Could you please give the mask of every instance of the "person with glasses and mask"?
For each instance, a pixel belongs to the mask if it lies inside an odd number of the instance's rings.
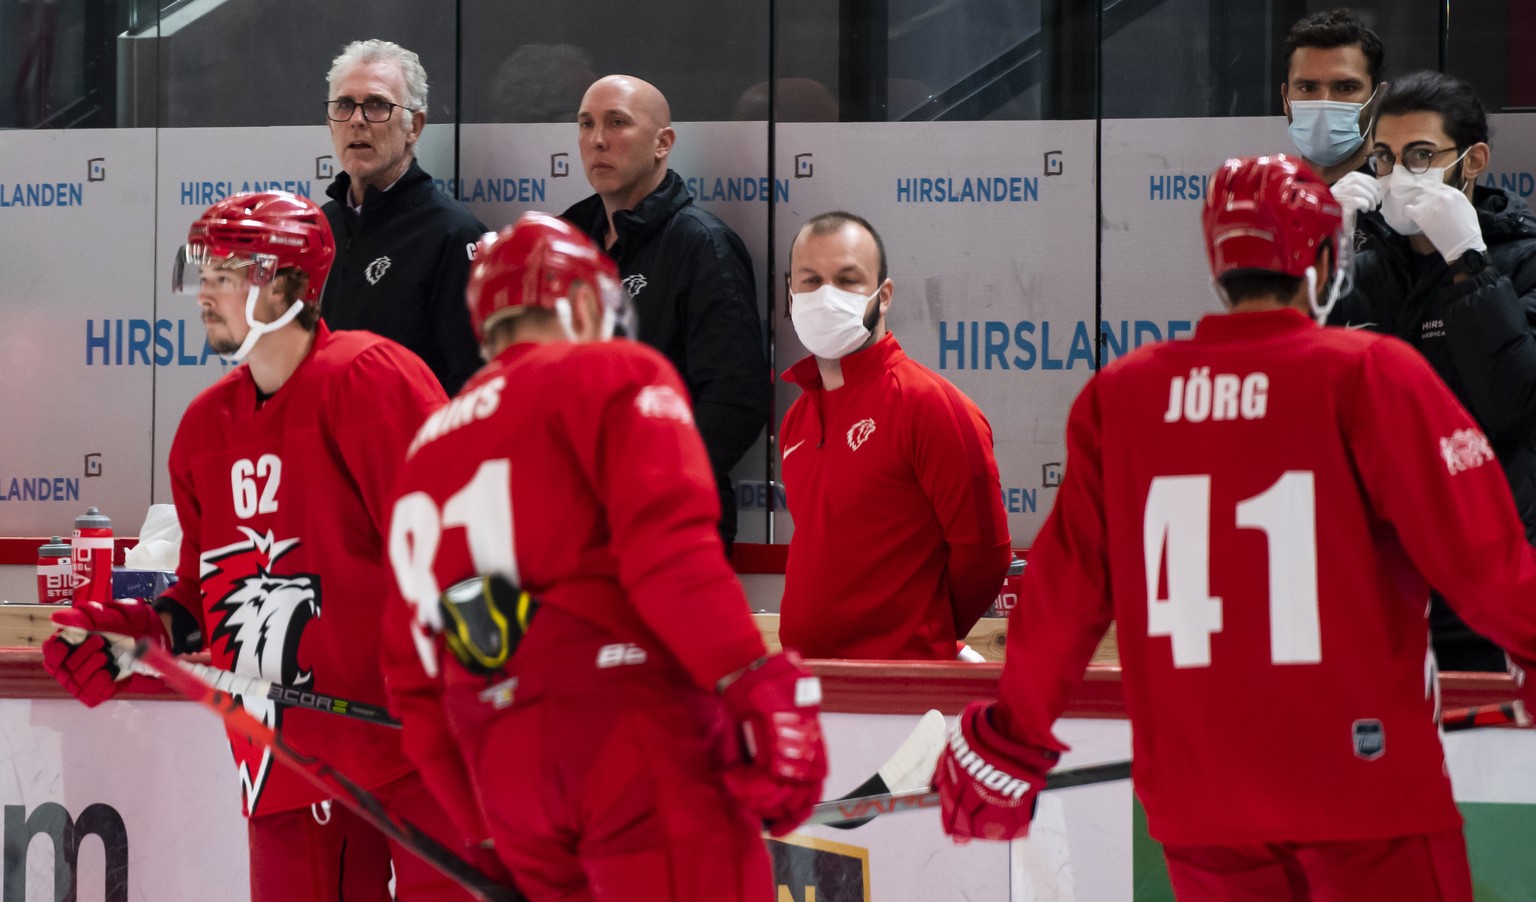
[[[414,149],[427,119],[427,77],[417,54],[389,41],[354,41],[334,60],[328,76],[329,90],[326,112],[340,173],[328,189],[324,211],[337,240],[337,258],[324,292],[323,317],[332,330],[363,329],[392,339],[419,355],[451,396],[482,364],[462,298],[475,243],[488,230],[468,209],[436,188],[430,175],[415,161]]]
[[[1383,101],[1368,160],[1375,178],[1350,176],[1360,193],[1334,192],[1346,209],[1358,212],[1379,210],[1380,217],[1361,217],[1359,226],[1369,236],[1357,260],[1353,290],[1341,299],[1329,322],[1396,335],[1418,349],[1477,420],[1504,469],[1529,538],[1536,540],[1536,301],[1536,219],[1522,199],[1501,189],[1475,183],[1490,164],[1489,130],[1484,105],[1468,84],[1445,74],[1421,71],[1394,82]],[[1445,670],[1503,670],[1505,657],[1495,646],[1474,634],[1435,596],[1431,614],[1438,664]]]
[[[1381,39],[1351,11],[1343,8],[1310,15],[1294,23],[1284,45],[1287,74],[1280,91],[1291,139],[1311,168],[1329,185],[1362,168],[1369,149],[1366,141],[1377,104],[1387,85],[1380,80],[1385,54]]]
[[[780,617],[780,641],[811,658],[955,660],[960,642],[995,600],[1011,560],[1010,542],[990,424],[976,405],[943,377],[907,356],[885,322],[894,292],[883,243],[872,226],[861,217],[839,210],[814,216],[800,229],[790,248],[787,311],[800,342],[811,354],[793,365],[782,377],[803,391],[787,412],[779,436],[782,481],[795,527],[788,553]]]

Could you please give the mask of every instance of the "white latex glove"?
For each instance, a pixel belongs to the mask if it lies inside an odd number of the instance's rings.
[[[1405,212],[1412,221],[1417,224],[1448,263],[1454,263],[1468,250],[1486,251],[1486,244],[1483,238],[1475,209],[1465,193],[1447,184],[1429,185],[1405,208]]]
[[[1331,187],[1332,194],[1342,207],[1344,215],[1343,227],[1347,234],[1353,234],[1356,220],[1359,213],[1374,210],[1382,204],[1384,189],[1381,180],[1358,171],[1353,171],[1346,174]]]

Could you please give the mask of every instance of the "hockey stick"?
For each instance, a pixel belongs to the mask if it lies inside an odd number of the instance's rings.
[[[133,649],[134,657],[154,670],[172,689],[212,710],[222,718],[227,728],[271,750],[274,758],[290,768],[308,783],[351,808],[357,815],[416,856],[462,886],[482,902],[526,902],[526,898],[515,889],[495,882],[462,858],[411,824],[392,815],[376,797],[318,758],[305,755],[291,748],[280,735],[251,716],[232,695],[215,687],[182,667],[180,662],[166,650],[148,640],[140,640]]]
[[[925,786],[916,789],[851,798],[830,800],[818,804],[802,826],[812,824],[835,827],[850,823],[856,826],[880,815],[934,808],[940,805],[940,793]],[[1117,761],[1109,763],[1057,771],[1049,773],[1044,791],[1129,779],[1131,768],[1130,761]]]
[[[942,712],[932,709],[924,714],[918,725],[886,763],[872,776],[846,795],[832,801],[837,802],[928,788],[946,741],[946,725]],[[826,824],[839,829],[853,829],[873,819],[878,812],[864,817]]]
[[[225,692],[246,697],[263,697],[283,705],[334,714],[397,729],[401,724],[379,706],[294,687],[177,658],[178,663],[204,681]],[[99,633],[116,655],[120,669],[150,676],[159,676],[158,672],[134,658],[134,639],[123,634]],[[67,626],[59,631],[64,640],[77,644],[87,636],[89,631]]]
[[[1455,732],[1482,727],[1508,725],[1523,727],[1531,727],[1534,721],[1521,700],[1516,700],[1508,702],[1445,710],[1442,714],[1441,727],[1444,732]]]

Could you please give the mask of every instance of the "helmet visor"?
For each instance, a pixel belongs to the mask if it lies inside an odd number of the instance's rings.
[[[206,289],[211,290],[221,286],[252,284],[259,286],[269,283],[277,269],[278,261],[275,256],[263,254],[245,255],[227,255],[214,253],[204,244],[187,244],[178,249],[171,275],[172,291],[177,294],[196,296]]]
[[[611,323],[611,329],[606,330],[605,338],[614,337],[638,340],[638,319],[629,293],[619,281],[605,274],[601,274],[597,277],[598,291],[603,310],[604,324]]]

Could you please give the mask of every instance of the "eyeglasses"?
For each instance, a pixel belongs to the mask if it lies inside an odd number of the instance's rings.
[[[1435,157],[1446,152],[1457,151],[1454,145],[1446,148],[1436,149],[1421,146],[1408,149],[1404,154],[1401,161],[1403,165],[1410,173],[1421,174],[1427,171]],[[1378,177],[1385,177],[1389,175],[1398,161],[1397,157],[1389,150],[1381,149],[1372,152],[1365,159],[1373,173]]]
[[[375,123],[387,121],[391,118],[394,109],[398,107],[413,112],[417,110],[403,105],[379,100],[366,100],[360,104],[352,99],[340,99],[326,102],[328,119],[338,122],[346,122],[352,119],[355,111],[361,106],[364,119]]]

